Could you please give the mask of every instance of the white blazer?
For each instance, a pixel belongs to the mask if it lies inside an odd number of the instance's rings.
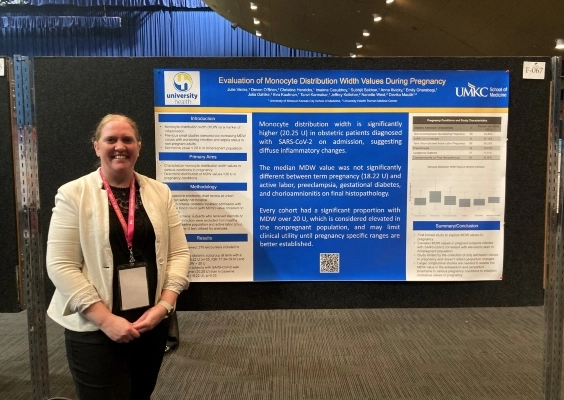
[[[114,270],[113,259],[109,238],[109,213],[108,198],[98,170],[60,187],[56,196],[48,234],[46,264],[48,275],[56,289],[47,311],[49,317],[62,326],[73,331],[94,331],[100,329],[77,311],[82,304],[92,303],[92,295],[97,296],[110,311],[113,301],[112,283]],[[155,231],[155,245],[157,268],[157,289],[155,304],[159,299],[163,288],[179,293],[189,286],[188,273],[190,257],[189,251],[180,217],[173,202],[171,191],[166,185],[148,177],[135,173],[144,207]]]

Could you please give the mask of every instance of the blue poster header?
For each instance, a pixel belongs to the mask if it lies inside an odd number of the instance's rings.
[[[509,73],[505,71],[416,71],[312,70],[295,71],[281,70],[183,70],[155,69],[155,106],[174,106],[231,107],[238,105],[249,107],[281,107],[285,108],[344,107],[359,108],[372,107],[481,107],[508,108]]]

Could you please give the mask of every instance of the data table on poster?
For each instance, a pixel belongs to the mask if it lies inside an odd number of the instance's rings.
[[[500,160],[502,134],[501,117],[484,117],[480,118],[435,116],[437,117],[413,117],[412,160]]]

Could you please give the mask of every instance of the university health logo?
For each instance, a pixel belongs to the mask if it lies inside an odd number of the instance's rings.
[[[175,75],[173,79],[173,84],[175,89],[179,92],[186,92],[190,90],[193,85],[193,81],[191,75],[185,72],[180,72]]]
[[[468,82],[467,87],[455,87],[457,97],[488,97],[489,93],[488,87],[478,87]]]
[[[164,85],[165,105],[200,105],[200,71],[180,71],[164,71]]]

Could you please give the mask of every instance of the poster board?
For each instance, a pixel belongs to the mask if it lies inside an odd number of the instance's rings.
[[[143,150],[136,167],[140,173],[156,178],[154,99],[154,69],[196,70],[210,69],[357,70],[434,70],[449,71],[464,70],[509,71],[510,90],[508,119],[503,260],[503,279],[488,281],[407,282],[403,281],[304,281],[252,282],[195,282],[179,298],[179,310],[204,310],[302,308],[438,307],[521,306],[541,305],[543,301],[542,278],[544,246],[544,214],[545,210],[547,142],[550,77],[549,69],[544,80],[523,80],[523,62],[550,62],[549,57],[372,58],[334,58],[314,59],[292,58],[155,58],[99,57],[37,57],[35,61],[36,105],[39,145],[40,188],[42,204],[41,224],[46,234],[57,187],[94,169],[97,161],[90,144],[90,137],[99,119],[108,112],[120,112],[131,116],[138,124],[143,141]]]

